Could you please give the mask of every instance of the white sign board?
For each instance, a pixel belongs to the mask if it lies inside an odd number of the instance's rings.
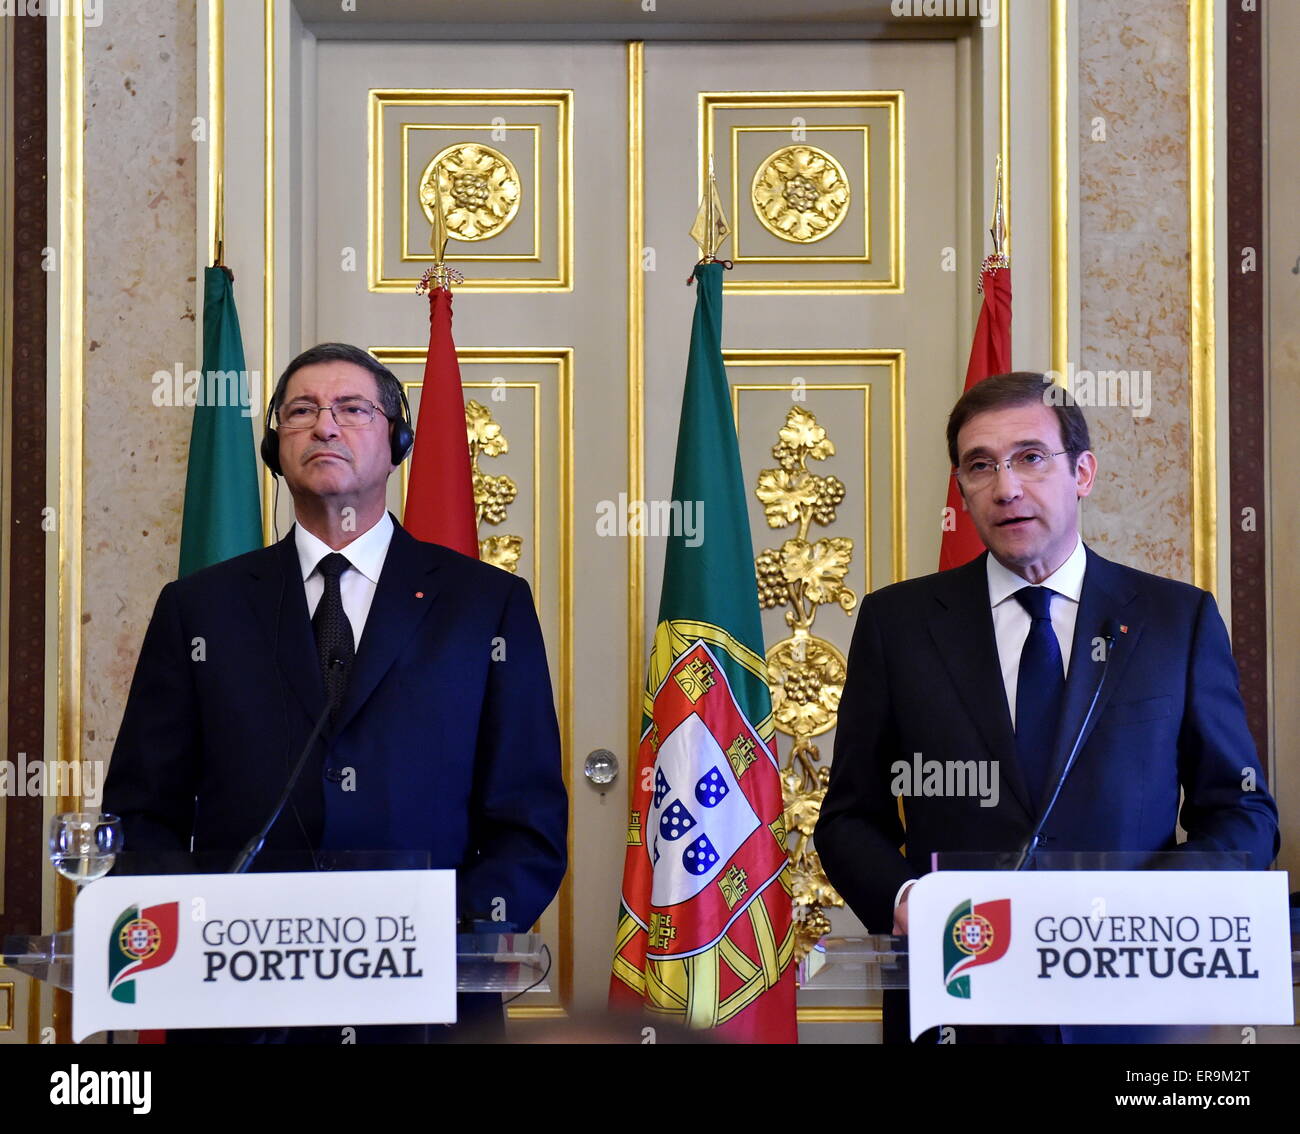
[[[83,888],[74,907],[73,1040],[108,1029],[257,1027],[455,1022],[455,873],[449,870],[106,877]]]
[[[996,872],[936,871],[922,877],[908,895],[911,1037],[933,1026],[971,1024],[1290,1024],[1294,1022],[1286,872],[1171,871],[1093,872]]]

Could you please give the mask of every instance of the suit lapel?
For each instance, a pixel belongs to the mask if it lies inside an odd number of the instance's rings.
[[[1079,743],[1081,751],[1119,683],[1142,631],[1141,604],[1135,589],[1125,581],[1114,565],[1085,547],[1087,562],[1074,631],[1063,706],[1046,789],[1049,797],[1074,745],[1074,740],[1083,725],[1100,678],[1102,682],[1096,703]],[[1103,673],[1101,655],[1094,640],[1103,636],[1110,621],[1120,626]]]
[[[437,565],[425,546],[411,536],[394,520],[393,534],[363,631],[345,696],[335,727],[341,732],[371,695],[432,606],[438,590]]]
[[[275,650],[279,671],[306,713],[314,720],[325,706],[325,692],[309,618],[293,527],[287,535],[267,552],[251,570],[251,601],[258,624],[265,636],[269,647]]]
[[[972,562],[938,576],[937,608],[928,626],[955,688],[1004,777],[1013,797],[1027,813],[1031,813],[1027,787],[1015,756],[1015,741],[994,633],[984,554]]]

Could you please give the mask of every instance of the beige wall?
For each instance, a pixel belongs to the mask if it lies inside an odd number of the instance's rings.
[[[159,369],[197,368],[194,255],[197,143],[190,139],[196,99],[196,13],[192,4],[137,2],[104,3],[102,25],[85,29],[85,422],[84,445],[83,753],[86,759],[109,759],[142,637],[159,589],[176,574],[185,473],[192,410],[153,406],[151,376]]]

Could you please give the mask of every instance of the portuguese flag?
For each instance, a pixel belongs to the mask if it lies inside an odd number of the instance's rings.
[[[698,264],[696,305],[679,430],[671,507],[675,527],[668,540],[658,621],[648,668],[610,992],[611,1007],[641,1007],[649,1016],[715,1032],[737,1042],[796,1042],[792,912],[784,816],[742,473],[721,349],[722,263]]]
[[[201,393],[194,410],[185,492],[179,564],[179,577],[262,546],[261,517],[251,419],[248,414],[246,365],[231,276],[224,266],[209,266],[204,273],[203,349]]]

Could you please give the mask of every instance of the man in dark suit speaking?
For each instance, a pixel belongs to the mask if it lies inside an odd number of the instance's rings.
[[[990,378],[969,390],[952,410],[947,431],[949,454],[967,512],[989,551],[963,567],[886,587],[865,597],[858,612],[841,704],[830,784],[814,836],[831,882],[870,931],[907,933],[907,892],[938,852],[1017,852],[1027,844],[1059,785],[1059,795],[1042,828],[1040,853],[1240,851],[1255,869],[1267,868],[1279,849],[1277,813],[1248,730],[1226,629],[1210,593],[1108,561],[1084,546],[1078,531],[1078,500],[1091,492],[1097,469],[1083,412],[1041,374],[1017,373]],[[919,762],[975,762],[985,774],[966,779],[998,790],[930,792],[905,774]],[[1076,761],[1061,781],[1072,749]]]
[[[410,425],[399,380],[368,353],[344,344],[322,344],[293,359],[276,387],[264,457],[292,493],[297,523],[280,543],[210,567],[163,587],[144,641],[105,786],[104,807],[123,817],[126,850],[163,865],[179,859],[202,871],[228,871],[246,843],[270,816],[318,720],[327,720],[285,810],[274,824],[253,869],[316,868],[336,852],[417,852],[433,867],[456,869],[458,916],[527,932],[556,893],[566,866],[567,797],[562,778],[560,745],[542,636],[526,581],[406,533],[385,509],[386,480],[412,446]]]

